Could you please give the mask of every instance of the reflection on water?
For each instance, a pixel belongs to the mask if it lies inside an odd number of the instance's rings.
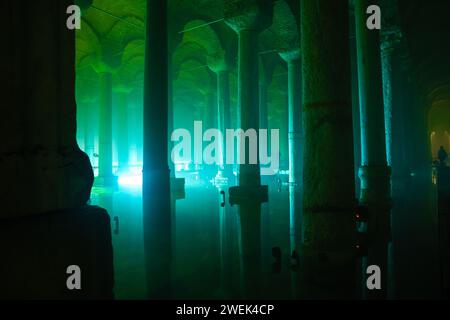
[[[227,187],[214,187],[208,178],[203,179],[197,176],[187,177],[185,197],[177,200],[172,199],[173,228],[172,247],[172,297],[182,299],[218,298],[244,298],[252,287],[258,290],[259,297],[277,299],[296,298],[298,287],[298,269],[296,265],[301,257],[296,260],[292,253],[299,251],[301,240],[301,188],[276,183],[269,184],[269,202],[261,205],[231,206],[221,193],[228,197]],[[394,191],[392,258],[392,273],[390,277],[396,285],[391,285],[390,297],[434,297],[439,290],[439,271],[435,233],[436,219],[431,203],[433,190],[426,184],[420,183],[412,178],[395,186]],[[145,265],[143,237],[142,197],[140,184],[131,183],[116,190],[95,189],[90,202],[107,209],[111,217],[112,230],[118,229],[118,233],[113,235],[116,299],[146,299]],[[417,288],[409,280],[419,273]],[[411,193],[420,189],[423,196],[411,197]],[[241,228],[248,231],[241,235]],[[418,250],[422,257],[418,259]]]

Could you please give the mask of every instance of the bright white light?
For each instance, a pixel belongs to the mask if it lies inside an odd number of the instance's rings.
[[[142,185],[142,175],[120,175],[118,179],[118,183],[120,186],[127,187],[138,187]]]

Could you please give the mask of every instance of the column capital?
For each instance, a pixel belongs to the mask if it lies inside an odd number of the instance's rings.
[[[265,1],[257,0],[233,0],[225,2],[225,23],[238,34],[244,30],[254,30],[259,32],[267,28],[272,24],[273,18],[273,9],[274,1],[272,0]]]
[[[291,49],[293,50],[279,52],[280,57],[285,61],[288,63],[293,61],[298,60],[302,57],[301,56],[300,48],[295,48],[297,49]]]
[[[225,52],[223,51],[219,51],[219,52],[207,56],[207,62],[208,66],[213,72],[217,74],[221,72],[230,71],[231,68],[229,64],[226,60]]]
[[[97,74],[101,74],[105,73],[114,74],[116,71],[116,69],[112,67],[107,63],[100,61],[96,61],[91,64],[91,65],[93,69]]]

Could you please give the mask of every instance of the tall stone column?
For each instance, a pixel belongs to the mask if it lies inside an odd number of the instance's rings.
[[[237,33],[239,42],[238,57],[238,102],[240,113],[240,127],[245,131],[250,129],[259,130],[259,84],[258,35],[262,30],[271,25],[273,14],[273,5],[272,1],[263,2],[255,0],[226,2],[225,11],[226,23]],[[245,296],[249,298],[256,298],[260,292],[261,258],[261,203],[267,202],[267,186],[261,186],[259,158],[256,164],[249,164],[249,158],[250,146],[247,142],[245,146],[240,152],[245,152],[245,163],[239,165],[239,181],[238,186],[229,189],[231,204],[239,204],[239,212],[241,231],[241,256],[243,269],[244,289]]]
[[[387,163],[390,167],[392,164],[392,59],[391,54],[393,49],[390,47],[383,47],[382,53],[382,78],[383,86],[384,108],[385,137],[386,145],[386,151]]]
[[[302,196],[300,187],[293,185],[289,185],[289,225],[290,247],[290,254],[292,258],[294,252],[298,254],[302,239],[301,238],[301,234],[302,226],[301,222],[302,202]],[[292,295],[294,299],[298,297],[298,270],[291,273],[291,285]]]
[[[0,23],[4,42],[10,44],[1,51],[1,93],[2,99],[0,123],[0,131],[3,141],[0,147],[0,171],[1,179],[0,190],[2,206],[0,218],[15,218],[22,216],[75,208],[85,205],[90,196],[93,179],[92,169],[85,153],[80,150],[76,141],[75,60],[75,33],[67,29],[65,12],[70,3],[64,0],[34,2],[20,1],[3,1],[0,7],[5,16]],[[46,17],[42,18],[37,12],[46,12]]]
[[[273,75],[274,70],[277,63],[277,59],[273,55],[269,58],[265,55],[260,54],[259,61],[260,68],[259,69],[260,73],[259,82],[259,102],[260,100],[259,109],[259,121],[260,129],[264,129],[268,130],[268,137],[267,146],[268,150],[271,150],[272,146],[271,144],[269,122],[269,100],[268,94],[270,85],[272,81]],[[272,181],[273,176],[262,176],[262,183],[268,182]],[[263,216],[263,224],[268,226],[269,224]]]
[[[115,180],[113,175],[112,144],[112,76],[111,72],[100,72],[99,75],[99,149],[99,156],[98,175],[96,183],[103,185],[109,185]]]
[[[401,93],[399,91],[400,87],[399,78],[399,54],[400,48],[401,32],[398,27],[390,25],[387,29],[386,25],[382,30],[381,39],[381,55],[384,107],[384,114],[386,149],[387,165],[392,169],[391,178],[391,187],[390,191],[393,197],[395,197],[394,193],[396,188],[401,184],[402,168],[406,164],[400,160],[398,149],[403,148],[402,142],[399,138],[402,127],[405,120],[401,115],[403,110],[401,110],[402,106],[398,98]],[[386,282],[388,286],[386,296],[388,298],[393,297],[395,291],[393,278],[394,272],[394,251],[395,247],[391,238],[388,247],[388,259],[387,257],[388,269],[386,272],[387,277]],[[392,216],[392,211],[390,219],[390,228],[394,229],[394,220]],[[394,152],[393,145],[398,148]]]
[[[206,130],[211,128],[215,128],[217,125],[217,121],[216,119],[218,110],[217,105],[217,95],[214,89],[208,90],[210,89],[204,91],[204,96],[205,106],[204,110],[202,124],[203,122],[203,130],[207,131]],[[212,164],[203,163],[203,168],[202,173],[208,181],[212,178],[216,176],[220,167],[214,163]]]
[[[176,177],[175,169],[175,165],[171,158],[171,154],[174,144],[171,140],[171,136],[174,129],[175,124],[174,111],[174,105],[173,100],[174,102],[173,91],[173,72],[172,57],[169,53],[169,58],[168,65],[169,63],[168,72],[168,129],[168,149],[169,167],[171,180]]]
[[[261,129],[268,129],[268,89],[270,84],[269,75],[267,70],[265,70],[264,63],[261,61],[260,66],[261,73],[260,71],[259,90],[259,98],[260,102],[259,113],[259,125]]]
[[[400,30],[390,30],[388,34],[382,35],[381,50],[381,58],[383,87],[384,109],[385,132],[387,164],[392,167],[392,163],[393,151],[392,147],[393,135],[393,105],[394,101],[393,94],[393,74],[395,66],[393,64],[394,56],[398,50],[398,47],[401,35]]]
[[[360,104],[361,138],[361,167],[359,173],[361,181],[361,190],[360,201],[369,206],[368,235],[368,253],[367,264],[380,266],[382,274],[382,290],[372,290],[368,292],[368,298],[386,298],[387,274],[387,248],[390,236],[390,168],[387,164],[386,155],[386,143],[382,77],[380,45],[380,35],[378,30],[368,30],[366,23],[368,17],[366,13],[367,7],[377,3],[377,1],[361,0],[355,0],[356,34]]]
[[[148,291],[148,297],[155,299],[168,299],[171,295],[171,262],[172,250],[170,190],[170,174],[168,164],[168,48],[167,25],[167,0],[147,0],[147,13],[144,82],[144,119],[143,182],[143,213],[144,245],[146,260],[146,268]]]
[[[301,281],[299,289],[300,296],[311,298],[351,298],[355,296],[356,280],[356,260],[355,256],[356,226],[353,209],[355,204],[351,88],[348,16],[348,0],[302,0],[301,5],[301,13],[302,33],[301,38],[303,86],[303,107],[305,143],[304,150],[303,206],[301,262],[299,277]]]
[[[93,165],[95,149],[95,137],[94,133],[95,128],[93,120],[94,116],[95,107],[96,103],[91,103],[86,105],[84,124],[84,128],[85,150],[90,160],[92,165]]]
[[[184,198],[185,194],[185,178],[176,178],[176,172],[175,165],[171,158],[171,155],[174,144],[171,139],[171,136],[174,130],[175,122],[173,88],[174,77],[172,59],[172,54],[173,50],[170,50],[169,56],[168,79],[168,158],[168,162],[170,173],[170,184],[171,192],[175,199],[180,199]]]
[[[302,140],[303,133],[301,100],[302,90],[302,82],[300,49],[281,53],[280,56],[286,61],[288,68],[288,130],[289,152],[289,183],[294,185],[301,184],[302,177],[301,173],[302,165],[302,150],[303,145]]]
[[[122,173],[128,171],[129,157],[129,149],[128,126],[128,98],[130,90],[121,89],[117,93],[117,97],[118,101],[117,106],[118,115],[117,138],[118,171]]]
[[[225,60],[225,54],[219,54],[220,58],[214,57],[208,57],[208,62],[209,68],[217,75],[217,115],[216,124],[218,129],[225,135],[226,129],[232,129],[230,122],[231,121],[230,100],[229,66]],[[226,177],[231,178],[233,174],[232,164],[226,164],[226,147],[222,140],[220,143],[220,149],[222,162],[223,164],[221,168],[223,170]]]
[[[217,112],[218,129],[222,132],[226,132],[226,129],[231,129],[229,125],[230,100],[229,76],[229,72],[226,68],[217,72],[218,100],[218,114]],[[222,141],[222,148],[221,146],[222,155],[221,155],[223,163],[224,169],[226,166],[225,151],[226,153],[225,147]]]
[[[357,57],[356,39],[355,32],[355,27],[354,10],[351,9],[350,14],[351,14],[350,23],[350,48],[351,56],[350,54],[351,62],[351,86],[352,102],[353,124],[354,150],[354,176],[356,188],[355,187],[356,194],[360,194],[360,180],[358,175],[360,163],[361,148],[360,127],[359,93],[358,82]]]

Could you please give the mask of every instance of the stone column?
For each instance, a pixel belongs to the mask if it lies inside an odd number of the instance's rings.
[[[383,86],[384,108],[385,137],[386,145],[386,151],[387,163],[390,167],[392,164],[392,63],[391,54],[393,49],[390,47],[383,47],[382,53],[382,76]]]
[[[262,5],[259,1],[254,0],[252,1],[236,1],[227,8],[229,15],[232,11],[232,17],[226,18],[226,22],[238,35],[239,42],[238,59],[238,101],[240,113],[240,127],[245,131],[249,129],[259,130],[259,96],[258,77],[259,73],[258,56],[258,35],[264,28],[271,24],[271,20],[273,12],[273,4],[266,4]],[[247,144],[246,149],[241,151],[246,153],[246,164],[239,165],[239,186],[245,187],[250,186],[260,186],[261,182],[260,169],[259,164],[249,164],[249,148]]]
[[[302,79],[301,70],[300,49],[281,53],[279,54],[286,62],[288,66],[288,130],[289,152],[289,183],[295,185],[301,184],[302,177],[301,173],[302,165],[302,150],[303,145],[302,140],[303,132],[302,117],[303,119],[301,105],[302,85],[301,81]]]
[[[259,84],[258,35],[262,30],[271,25],[273,14],[273,5],[272,1],[261,2],[256,0],[241,0],[226,3],[225,10],[225,22],[237,33],[239,42],[238,57],[238,101],[240,113],[240,127],[245,131],[249,129],[259,130]],[[261,203],[267,202],[267,186],[261,186],[261,181],[259,159],[256,164],[249,164],[249,144],[247,143],[244,150],[239,150],[246,153],[245,164],[239,164],[239,186],[229,188],[230,202],[239,205],[239,213],[241,229],[241,256],[243,269],[244,293],[247,298],[256,298],[260,292],[261,258]]]
[[[128,170],[129,160],[128,123],[128,97],[130,91],[126,90],[120,90],[117,94],[118,103],[117,104],[118,115],[117,138],[118,169],[120,173],[126,172]]]
[[[259,90],[259,99],[260,103],[259,112],[259,125],[261,129],[268,129],[268,90],[270,83],[268,72],[265,68],[263,62],[261,62],[260,67],[261,73],[260,71]]]
[[[239,42],[239,61],[238,90],[240,110],[241,128],[245,131],[249,129],[259,130],[259,98],[258,75],[258,62],[257,58],[258,38],[259,31],[248,29],[243,29],[238,32]],[[260,186],[260,169],[259,164],[249,164],[249,154],[250,148],[246,147],[244,152],[246,153],[246,164],[241,164],[239,171],[239,186]]]
[[[171,294],[171,262],[172,250],[170,190],[170,174],[168,164],[168,48],[167,25],[167,0],[147,0],[146,47],[144,77],[144,122],[143,201],[143,221],[148,293],[149,298],[158,299],[170,298]]]
[[[299,289],[301,297],[316,298],[351,298],[355,296],[356,258],[355,259],[356,225],[353,211],[355,203],[351,89],[348,15],[348,0],[302,0],[301,5],[301,13],[302,33],[301,37],[303,86],[303,107],[305,143],[304,150],[303,206],[301,264],[299,275],[301,282]]]
[[[389,31],[382,35],[381,50],[381,57],[382,73],[383,87],[384,109],[385,135],[386,143],[386,150],[387,164],[392,167],[392,151],[393,129],[392,130],[393,121],[392,117],[393,115],[392,109],[393,105],[393,55],[399,43],[401,35],[400,30],[394,30],[390,29]]]
[[[86,105],[84,124],[85,134],[84,132],[85,146],[85,151],[87,154],[93,166],[95,147],[95,131],[93,119],[94,117],[95,103],[90,103]]]
[[[205,106],[203,116],[203,130],[205,131],[211,128],[215,128],[217,125],[216,117],[217,115],[217,96],[215,90],[205,90],[204,92]],[[203,177],[209,181],[211,178],[215,177],[218,172],[220,166],[218,166],[214,163],[215,164],[209,164],[203,163],[203,168],[202,173]],[[203,144],[204,146],[207,144]]]
[[[114,183],[115,178],[113,174],[112,145],[112,76],[111,72],[100,72],[99,77],[99,154],[98,176],[96,179],[96,183],[103,185],[109,185]]]
[[[260,67],[259,69],[260,73],[259,82],[259,113],[260,111],[259,121],[260,129],[264,129],[268,130],[268,136],[267,147],[270,151],[272,146],[271,144],[269,122],[269,100],[268,94],[270,85],[272,81],[274,69],[276,63],[272,60],[276,60],[273,57],[270,59],[263,55],[260,55],[259,62]],[[262,184],[272,181],[273,176],[262,176]],[[267,222],[263,216],[263,224],[268,224],[268,220]]]
[[[87,107],[85,102],[83,101],[84,102],[77,101],[76,123],[77,125],[76,140],[81,150],[85,150],[85,144],[84,146],[85,136],[85,123],[84,121]]]
[[[230,101],[229,76],[229,72],[226,68],[217,72],[218,100],[218,110],[217,115],[218,129],[222,132],[226,132],[226,129],[231,129],[229,125]],[[222,159],[224,168],[227,167],[226,164],[225,153],[226,151],[222,141],[221,152],[222,150]]]
[[[302,198],[301,189],[297,186],[293,185],[289,185],[289,225],[290,247],[290,252],[291,258],[294,251],[298,254],[302,239],[301,238],[301,233],[302,227],[301,220]],[[293,299],[298,298],[298,270],[291,273],[291,288]]]
[[[93,173],[87,155],[80,150],[76,141],[75,61],[75,32],[67,29],[65,12],[71,1],[64,0],[31,2],[19,0],[1,1],[0,8],[4,15],[0,23],[3,39],[8,45],[1,52],[0,67],[2,76],[0,82],[2,101],[0,123],[0,132],[3,139],[0,149],[0,171],[1,179],[0,190],[2,206],[0,218],[15,218],[22,216],[75,208],[85,205],[89,198],[93,180]],[[46,17],[42,18],[37,12],[46,12]]]
[[[399,152],[393,151],[393,145],[396,145],[399,150],[404,142],[398,140],[401,128],[405,120],[402,116],[402,107],[399,103],[398,95],[399,85],[398,80],[399,62],[398,55],[400,48],[401,31],[397,26],[385,28],[382,29],[381,40],[381,57],[383,86],[384,108],[385,137],[386,141],[386,149],[387,165],[392,168],[391,181],[391,192],[394,198],[394,189],[398,183],[402,174],[401,170],[396,170],[406,165],[403,161],[399,161]],[[386,272],[387,278],[386,283],[388,284],[386,298],[394,297],[395,288],[394,275],[394,247],[391,238],[388,247],[388,269]],[[394,221],[392,215],[392,211],[390,219],[390,228],[394,230]],[[394,105],[396,110],[392,109]]]
[[[171,185],[172,187],[172,182],[176,175],[175,171],[175,165],[171,158],[171,154],[174,144],[171,140],[171,136],[174,129],[175,122],[174,113],[174,105],[173,100],[174,102],[173,91],[173,72],[172,59],[172,55],[169,55],[168,80],[168,150],[169,166],[171,181]]]
[[[169,56],[168,79],[168,156],[170,175],[170,184],[171,192],[175,199],[180,199],[184,198],[185,194],[185,178],[177,178],[176,175],[175,165],[171,159],[171,155],[174,144],[171,140],[171,136],[174,130],[175,123],[174,106],[173,87],[174,77],[172,61],[172,55],[170,52]],[[173,50],[169,51],[173,53]]]
[[[390,236],[390,168],[387,164],[386,155],[386,141],[383,94],[380,43],[379,30],[369,30],[366,26],[367,16],[366,11],[368,6],[378,3],[377,1],[361,0],[355,0],[356,33],[359,87],[361,132],[361,167],[359,173],[361,181],[361,189],[360,202],[369,206],[368,239],[369,251],[367,261],[367,265],[376,265],[381,268],[382,276],[382,290],[371,290],[368,294],[368,298],[386,298],[387,274],[387,247]]]
[[[302,122],[303,120],[301,95],[302,97],[302,75],[300,49],[280,53],[281,58],[286,61],[288,69],[288,139],[289,161],[289,181],[290,185],[289,189],[290,235],[290,254],[298,251],[299,230],[301,230],[301,225],[298,221],[301,216],[301,196],[299,187],[302,183],[302,175],[301,173],[303,165],[302,161],[303,151],[302,152],[303,144],[303,127]],[[298,278],[296,272],[292,272],[291,277],[292,291],[293,297],[297,297],[297,288]]]
[[[208,62],[209,68],[217,75],[217,115],[216,124],[218,129],[225,135],[226,129],[232,129],[230,122],[231,121],[230,100],[229,66],[225,60],[225,54],[223,53],[219,55],[219,59],[215,56],[208,57]],[[220,149],[223,166],[220,168],[223,170],[226,177],[231,178],[233,174],[232,164],[226,164],[226,150],[225,145],[222,140],[220,143]]]

